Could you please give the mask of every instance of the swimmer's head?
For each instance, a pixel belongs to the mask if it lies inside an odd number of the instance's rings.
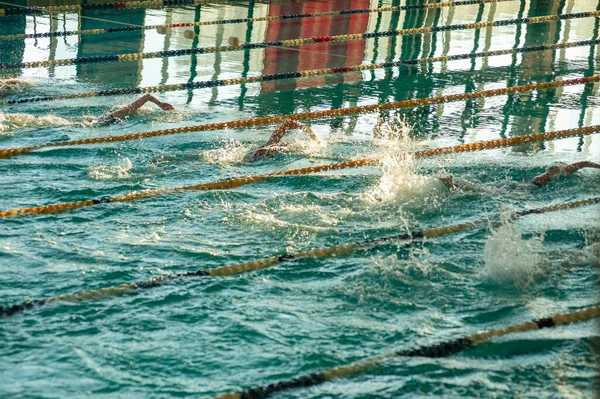
[[[82,126],[87,127],[93,126],[98,124],[101,122],[101,118],[100,118],[93,116],[88,115],[84,115],[82,118],[81,123]]]
[[[252,153],[248,153],[243,159],[244,162],[249,163],[253,163],[264,159],[273,156],[273,151],[266,148],[260,148]]]
[[[454,190],[459,188],[454,181],[454,179],[452,175],[443,175],[445,176],[440,176],[438,179],[447,187],[450,189]]]

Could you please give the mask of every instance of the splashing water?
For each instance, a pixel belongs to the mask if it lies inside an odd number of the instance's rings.
[[[17,94],[26,90],[34,86],[32,82],[24,80],[18,79],[8,79],[6,80],[0,80],[0,97],[3,97],[12,95]]]
[[[104,165],[92,166],[88,167],[87,173],[90,178],[94,180],[113,180],[126,179],[130,177],[129,173],[133,166],[129,158],[124,158],[123,164],[119,165]]]
[[[408,123],[403,116],[399,114],[395,114],[393,117],[387,120],[379,115],[377,124],[373,131],[374,139],[373,144],[384,149],[388,149],[396,154],[400,151],[409,151],[415,148],[417,143],[410,135],[412,128]]]
[[[514,224],[510,223],[504,223],[500,228],[492,232],[485,245],[484,251],[485,267],[484,273],[491,280],[498,283],[512,283],[518,288],[526,288],[538,277],[544,274],[544,267],[545,260],[541,254],[543,249],[542,245],[543,237],[538,237],[527,240],[523,240],[521,235]]]
[[[211,164],[219,164],[224,165],[242,162],[244,157],[251,149],[250,147],[243,144],[238,140],[234,139],[225,139],[219,143],[217,148],[200,152],[199,156],[202,161]]]
[[[586,265],[590,265],[594,267],[600,268],[600,242],[594,242],[593,244],[587,245],[582,249],[571,249],[563,251],[560,255],[562,259],[561,268],[564,271],[579,268]]]
[[[324,198],[320,202],[311,195],[300,192],[293,194],[281,195],[258,204],[248,205],[235,210],[234,219],[241,223],[252,225],[259,225],[263,228],[285,232],[295,231],[300,232],[313,232],[320,231],[333,233],[339,221],[339,215],[349,211],[345,209],[330,209],[323,205],[329,199]]]
[[[410,135],[412,130],[401,114],[397,114],[387,121],[380,117],[374,132],[375,138],[372,143],[377,146],[377,156],[385,155],[381,162],[382,175],[377,185],[363,195],[363,200],[370,203],[387,203],[391,202],[410,203],[421,203],[432,199],[435,206],[440,198],[448,192],[448,188],[436,174],[431,176],[418,173],[418,169],[414,158],[408,155],[400,158],[396,155],[412,151],[418,146],[418,142],[412,139]]]
[[[173,111],[164,111],[159,109],[155,106],[151,105],[144,105],[135,112],[135,119],[144,122],[171,123],[175,123],[184,120],[190,116],[185,112],[175,110]],[[119,106],[114,108],[110,111],[113,112],[123,107]]]
[[[6,134],[18,129],[40,126],[66,126],[74,124],[71,121],[54,115],[49,115],[37,116],[29,114],[4,114],[0,112],[0,134]]]
[[[101,121],[101,119],[95,116],[88,115],[84,115],[81,120],[80,125],[83,127],[92,127],[98,125]]]
[[[310,157],[321,155],[327,147],[326,142],[321,138],[319,142],[309,139],[308,140],[302,137],[295,137],[280,148],[282,152],[297,153],[305,156]]]
[[[148,105],[144,105],[139,109],[135,111],[132,115],[125,115],[115,120],[118,122],[124,122],[133,116],[137,122],[148,123],[175,123],[184,120],[189,116],[186,112],[174,111],[165,112]],[[83,127],[92,127],[105,122],[107,116],[123,108],[123,106],[113,106],[109,111],[104,114],[99,116],[89,115],[83,115],[78,124]]]
[[[411,156],[407,156],[401,159],[389,156],[382,160],[381,165],[382,175],[378,184],[369,191],[364,193],[363,198],[366,202],[374,203],[389,202],[400,202],[405,203],[422,202],[428,199],[432,200],[436,203],[450,189],[436,176],[430,176],[421,174],[417,172],[414,160]]]

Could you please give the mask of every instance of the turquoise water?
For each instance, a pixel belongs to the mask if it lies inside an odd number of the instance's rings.
[[[406,151],[596,124],[600,122],[598,85],[579,85],[559,90],[410,109],[402,112],[309,122],[322,144],[313,144],[299,133],[290,137],[288,151],[259,163],[245,164],[241,159],[266,141],[276,126],[180,135],[119,143],[45,150],[0,162],[0,210],[116,195],[149,188],[165,188],[373,156],[383,156],[382,166],[284,178],[224,191],[182,193],[128,203],[108,204],[61,213],[0,220],[0,302],[4,305],[147,279],[153,276],[189,271],[477,219],[508,209],[522,209],[598,196],[600,171],[587,169],[534,190],[525,182],[558,162],[600,161],[598,135],[505,149],[399,162],[388,156]],[[42,398],[96,396],[138,398],[205,397],[280,381],[375,355],[434,343],[597,304],[600,206],[523,217],[513,225],[486,227],[403,246],[393,244],[333,259],[304,259],[236,277],[187,280],[122,297],[76,303],[56,303],[0,320],[0,397]],[[15,122],[1,125],[0,148],[7,148],[240,119],[426,97],[592,75],[598,71],[598,45],[550,52],[441,63],[314,79],[156,94],[178,110],[169,114],[150,105],[118,125],[90,127],[85,121],[132,101],[134,97],[95,98],[1,107],[2,114],[26,114]],[[342,43],[116,63],[3,71],[1,78],[18,78],[34,84],[9,99],[233,77],[556,43],[597,38],[598,19],[588,18],[562,22],[370,40],[353,47]],[[591,397],[597,372],[598,331],[593,321],[582,324],[503,337],[468,351],[442,359],[395,359],[373,373],[279,394],[277,398],[520,397]],[[0,42],[2,63],[217,45],[233,37],[259,43],[275,33],[275,27],[257,23],[203,28],[197,40],[187,40],[179,29],[166,36],[153,32]],[[366,21],[320,18],[319,35],[406,28],[595,10],[596,2],[584,1],[517,2],[403,13],[399,18],[372,13]],[[248,17],[248,7],[215,5],[177,9],[84,12],[57,16],[53,23],[45,17],[12,17],[0,20],[0,35],[116,26],[109,21],[140,25]],[[253,16],[320,11],[326,2],[304,1],[277,7],[256,3]],[[279,27],[278,39],[304,37],[312,26],[296,20]],[[406,2],[340,2],[340,8],[365,8]],[[451,173],[462,188],[449,191],[435,177]]]

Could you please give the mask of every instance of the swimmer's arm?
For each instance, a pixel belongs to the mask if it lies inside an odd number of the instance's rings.
[[[589,161],[581,161],[583,162],[579,162],[563,167],[561,173],[564,174],[568,175],[573,173],[579,170],[580,169],[588,167],[600,169],[600,165]]]
[[[118,119],[130,114],[136,111],[149,101],[155,103],[159,107],[164,110],[174,110],[174,107],[172,105],[160,101],[150,94],[146,94],[137,100],[128,105],[127,105],[112,113],[105,116],[104,119],[109,120],[114,119]]]
[[[599,168],[600,170],[600,165],[592,162],[587,161],[583,161],[562,167],[556,167],[541,175],[537,176],[532,179],[532,183],[537,186],[542,186],[548,184],[552,180],[553,176],[558,174],[569,175],[574,173],[580,169],[588,167]]]
[[[313,131],[307,126],[302,124],[297,121],[293,120],[288,120],[278,127],[268,141],[263,147],[267,147],[271,146],[278,145],[283,137],[291,130],[296,129],[300,130],[304,132],[313,140],[319,144],[319,140]]]
[[[317,137],[310,128],[294,120],[287,120],[277,128],[268,141],[251,155],[246,156],[244,159],[245,162],[253,162],[273,155],[278,152],[278,150],[285,146],[280,143],[281,139],[291,130],[296,129],[304,131],[311,139],[318,143],[320,143]]]

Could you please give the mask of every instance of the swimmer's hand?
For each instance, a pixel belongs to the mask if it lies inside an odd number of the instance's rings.
[[[175,108],[170,104],[163,102],[161,102],[156,105],[163,110],[168,111],[175,111]]]

